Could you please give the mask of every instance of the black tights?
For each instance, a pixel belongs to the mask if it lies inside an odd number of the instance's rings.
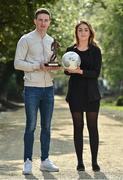
[[[87,128],[88,128],[90,144],[91,154],[92,160],[92,164],[96,164],[97,162],[98,147],[99,143],[98,126],[98,112],[86,112]],[[84,117],[83,112],[72,112],[71,111],[72,115],[74,130],[74,143],[77,156],[78,162],[78,164],[82,164],[83,162],[83,135],[84,121]]]

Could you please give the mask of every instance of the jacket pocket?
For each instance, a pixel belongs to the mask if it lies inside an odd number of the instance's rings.
[[[30,78],[31,82],[40,82],[41,81],[41,77],[42,77],[40,73],[41,72],[36,71],[31,73],[30,74]]]
[[[25,71],[24,80],[26,80],[30,81],[31,79],[31,73],[30,72],[26,72]]]

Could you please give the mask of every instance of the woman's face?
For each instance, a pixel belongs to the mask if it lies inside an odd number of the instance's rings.
[[[77,33],[79,41],[88,41],[90,35],[90,31],[88,26],[87,25],[83,23],[83,24],[80,25],[77,30]]]

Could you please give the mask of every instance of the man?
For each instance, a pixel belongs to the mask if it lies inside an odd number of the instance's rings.
[[[50,24],[51,16],[48,10],[43,8],[39,8],[35,13],[34,21],[36,28],[35,30],[29,33],[22,36],[18,42],[15,57],[14,65],[15,69],[24,71],[24,98],[26,118],[26,126],[24,136],[24,163],[23,174],[32,174],[32,158],[33,150],[34,136],[34,132],[36,127],[37,119],[37,113],[39,108],[40,113],[41,135],[40,133],[41,153],[41,164],[40,169],[43,171],[50,171],[52,172],[59,171],[59,168],[52,163],[48,158],[49,154],[50,138],[50,129],[54,103],[54,97],[53,84],[52,79],[49,72],[51,70],[57,70],[60,68],[54,67],[48,67],[43,64],[47,63],[50,59],[52,54],[51,46],[54,40],[52,37],[47,34],[47,30]]]

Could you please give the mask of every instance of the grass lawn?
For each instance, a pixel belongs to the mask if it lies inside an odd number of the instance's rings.
[[[101,102],[101,107],[104,108],[108,109],[113,110],[123,111],[123,106],[117,106],[113,103],[111,103]]]
[[[116,103],[117,97],[105,97],[107,98],[102,98],[101,103],[101,107],[104,108],[108,109],[113,110],[123,111],[123,106],[117,106]]]
[[[112,118],[121,122],[123,122],[123,106],[116,106],[116,98],[103,98],[101,101],[101,106],[100,113],[107,116]]]

